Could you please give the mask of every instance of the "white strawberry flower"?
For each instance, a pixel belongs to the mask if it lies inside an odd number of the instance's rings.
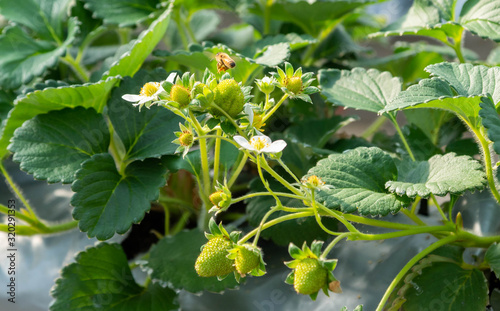
[[[267,136],[263,135],[255,135],[248,141],[242,136],[237,135],[232,138],[242,147],[242,148],[259,153],[278,153],[282,151],[287,145],[284,140],[278,140],[274,142]]]
[[[133,94],[126,94],[122,96],[122,99],[135,103],[132,105],[141,107],[145,104],[149,102],[158,101],[160,93],[165,92],[160,82],[148,82],[142,87],[139,95]],[[176,73],[171,73],[166,81],[171,83],[175,79]],[[151,107],[147,104],[147,108]]]

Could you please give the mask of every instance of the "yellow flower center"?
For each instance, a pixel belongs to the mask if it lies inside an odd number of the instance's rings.
[[[323,186],[325,183],[320,178],[315,175],[311,175],[313,176],[308,177],[307,182],[308,183],[312,186],[315,187]]]
[[[189,146],[193,141],[193,136],[192,132],[188,131],[183,131],[179,138],[179,141],[182,146]]]
[[[262,122],[263,118],[263,115],[261,114],[255,114],[254,116],[253,123],[252,125],[258,130],[260,130],[261,127],[265,126],[265,123]]]
[[[250,139],[250,145],[259,151],[266,147],[270,145],[267,141],[267,140],[262,137],[256,136],[255,136]]]
[[[160,87],[160,83],[156,82],[148,82],[142,87],[140,92],[140,96],[150,97],[154,95],[159,89]]]

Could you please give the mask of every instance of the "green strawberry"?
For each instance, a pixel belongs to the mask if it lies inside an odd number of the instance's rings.
[[[243,246],[237,248],[235,260],[235,267],[237,272],[243,277],[250,272],[255,268],[259,266],[260,262],[260,254],[252,250],[250,245],[247,247]]]
[[[220,82],[214,90],[214,103],[222,109],[230,116],[234,118],[237,115],[243,110],[244,102],[245,104],[244,94],[241,88],[235,80],[231,79],[225,79]],[[219,116],[224,115],[216,108],[211,108],[210,111],[214,116]]]
[[[227,258],[228,250],[231,249],[231,242],[223,236],[215,236],[207,242],[197,259],[195,265],[196,272],[202,277],[223,276],[234,271],[233,260]]]
[[[294,77],[288,77],[286,84],[287,89],[291,92],[295,94],[298,94],[302,88],[302,81],[301,77],[292,76]]]
[[[190,102],[190,92],[184,87],[180,85],[173,85],[170,94],[171,99],[176,102],[179,103],[179,107],[182,108],[186,107]]]
[[[294,281],[294,287],[297,293],[308,295],[313,294],[317,292],[324,286],[325,286],[328,278],[328,273],[327,269],[322,266],[316,258],[306,258],[299,261],[295,268]]]
[[[194,88],[193,94],[194,96],[193,95],[194,99],[198,94],[203,94],[203,90],[206,85],[202,83],[197,84]]]

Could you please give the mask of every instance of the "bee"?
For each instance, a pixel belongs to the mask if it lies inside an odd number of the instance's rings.
[[[229,69],[230,68],[234,68],[236,65],[235,61],[227,54],[222,52],[220,52],[215,55],[215,58],[217,62],[217,69],[220,74],[221,71],[225,71]]]

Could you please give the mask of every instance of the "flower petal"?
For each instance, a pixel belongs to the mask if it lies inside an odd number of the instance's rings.
[[[143,97],[143,96],[132,94],[126,94],[122,96],[122,100],[123,99],[130,102],[136,102],[140,101]]]
[[[251,126],[253,124],[254,114],[252,107],[250,104],[245,104],[244,109],[245,114],[249,115],[248,116],[249,122]]]
[[[270,153],[277,153],[282,151],[287,145],[287,143],[283,140],[277,140],[267,147],[263,148],[261,151],[261,152]]]
[[[242,148],[253,151],[256,151],[254,147],[250,145],[250,144],[244,137],[237,135],[236,134],[233,138]]]
[[[175,72],[174,72],[170,73],[170,74],[166,80],[167,82],[174,83],[177,73]]]

